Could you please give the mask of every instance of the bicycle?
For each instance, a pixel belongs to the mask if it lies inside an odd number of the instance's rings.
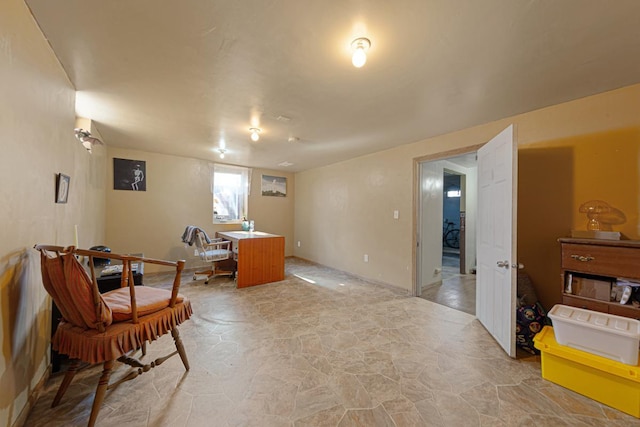
[[[459,237],[460,230],[454,227],[455,223],[445,219],[444,223],[443,234],[443,244],[448,247],[456,249],[459,249],[460,244]]]

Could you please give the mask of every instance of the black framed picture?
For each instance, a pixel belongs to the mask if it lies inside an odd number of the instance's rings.
[[[142,191],[146,191],[146,162],[141,160],[134,160],[114,158],[114,189],[117,190]]]
[[[67,203],[68,199],[70,181],[70,177],[62,173],[58,173],[56,177],[56,197],[55,199],[56,203]]]

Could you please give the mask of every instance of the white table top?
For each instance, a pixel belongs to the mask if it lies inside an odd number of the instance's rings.
[[[238,240],[242,239],[255,238],[266,238],[281,237],[281,236],[263,232],[257,231],[226,231],[224,232],[217,232],[218,235],[225,238],[230,239]]]

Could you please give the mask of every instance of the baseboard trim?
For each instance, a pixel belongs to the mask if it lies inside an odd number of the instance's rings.
[[[12,427],[21,427],[25,425],[29,415],[31,411],[35,405],[39,397],[42,392],[45,385],[49,379],[51,375],[51,369],[52,367],[50,363],[43,375],[34,388],[30,394],[26,405],[22,409],[20,414],[12,425]]]
[[[291,256],[286,258],[292,258],[297,259],[330,269],[343,273],[350,275],[358,279],[377,285],[390,289],[394,291],[403,293],[411,297],[411,291],[406,289],[387,282],[380,281],[367,277],[361,276],[351,272],[338,269],[304,258],[297,256]]]

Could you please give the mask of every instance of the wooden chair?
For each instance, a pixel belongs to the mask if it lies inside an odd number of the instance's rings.
[[[196,229],[194,234],[196,248],[199,256],[203,261],[211,263],[211,269],[194,272],[193,280],[197,280],[197,275],[207,275],[207,279],[203,282],[207,285],[210,279],[220,275],[225,275],[235,277],[237,267],[237,263],[234,259],[230,241],[222,239],[208,239],[204,231],[200,229]]]
[[[43,285],[61,312],[62,318],[52,339],[53,349],[68,356],[72,361],[52,403],[52,407],[57,406],[82,363],[103,364],[103,370],[97,386],[88,425],[94,426],[107,390],[134,378],[178,354],[186,370],[190,370],[188,360],[177,326],[190,318],[192,311],[190,301],[178,293],[184,261],[173,262],[134,256],[122,255],[97,251],[47,245],[35,245],[40,254]],[[144,286],[134,286],[131,262],[142,262],[175,268],[172,290],[167,290]],[[121,287],[103,294],[99,293],[93,258],[119,259],[122,263]],[[146,342],[150,342],[170,332],[174,340],[176,351],[146,363],[132,355],[140,349],[144,357],[146,350]],[[113,366],[116,360],[131,366],[132,370],[118,380],[110,383]],[[77,256],[88,257],[91,278],[78,260]]]

